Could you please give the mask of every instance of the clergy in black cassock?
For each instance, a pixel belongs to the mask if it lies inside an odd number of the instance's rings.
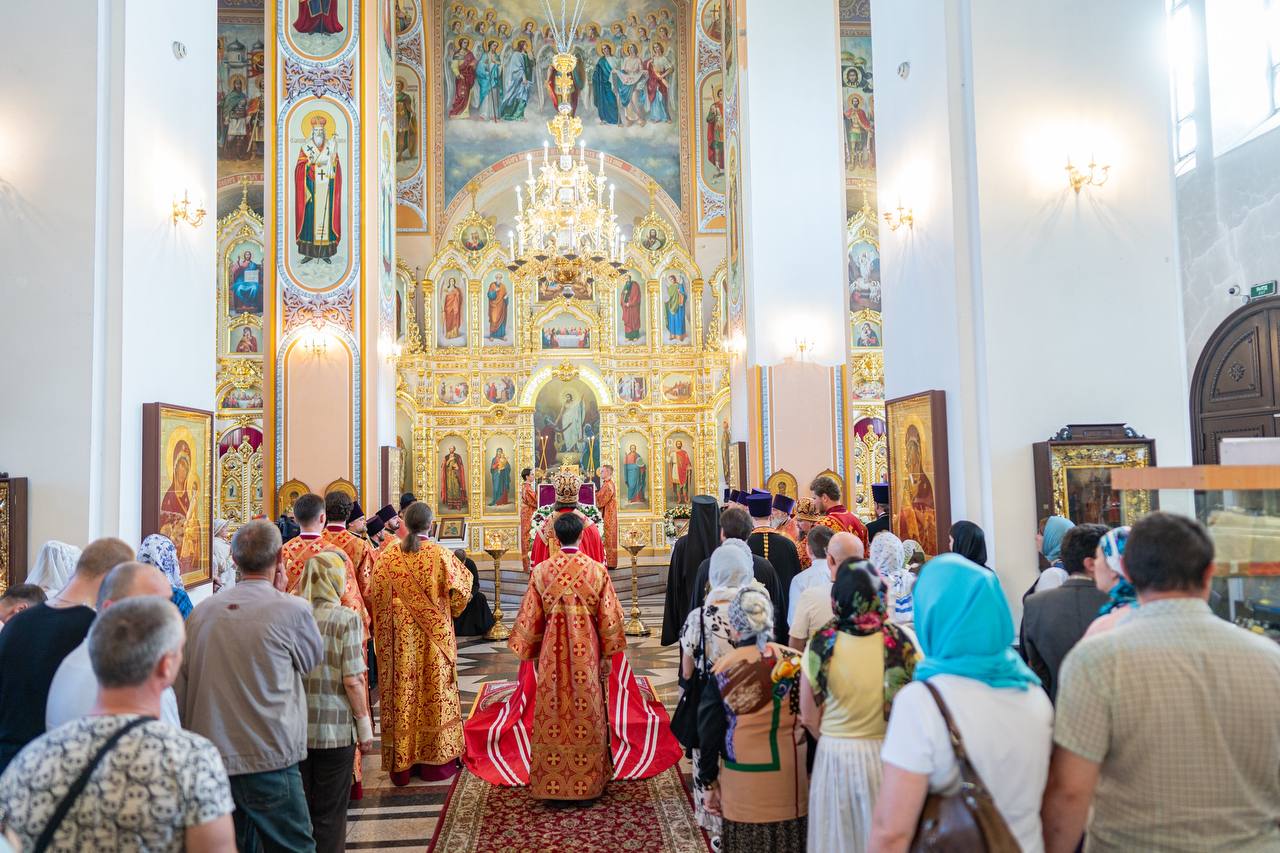
[[[776,503],[795,505],[794,501],[781,495],[776,500],[769,492],[754,492],[745,501],[755,527],[747,541],[753,553],[768,561],[776,573],[779,586],[783,593],[784,600],[780,603],[775,601],[775,619],[779,606],[785,615],[788,605],[784,598],[789,592],[792,579],[802,570],[796,545],[785,533],[771,526],[770,520],[773,516]]]
[[[762,557],[753,553],[753,578],[765,588],[774,604],[775,618],[775,640],[784,645],[788,642],[789,627],[787,621],[785,590],[781,588],[778,576],[773,567]],[[721,513],[720,522],[721,540],[738,539],[745,543],[751,534],[752,524],[749,514],[740,506],[730,506]],[[710,558],[699,565],[692,587],[692,599],[689,604],[689,610],[701,607],[709,591]]]
[[[881,532],[892,532],[892,520],[890,512],[890,496],[889,484],[875,484],[871,486],[873,501],[876,506],[877,518],[871,522],[867,524],[868,542],[873,541],[876,535]]]
[[[474,561],[468,557],[464,549],[458,549],[453,552],[455,557],[466,566],[472,576],[472,596],[467,606],[461,614],[454,619],[455,635],[462,637],[485,635],[494,623],[494,618],[485,596],[480,590],[478,569]]]
[[[667,646],[677,642],[689,611],[694,588],[693,584],[700,564],[709,557],[720,541],[718,526],[719,508],[713,496],[697,495],[691,500],[691,516],[687,533],[678,539],[673,547],[668,573],[661,639],[661,644]]]

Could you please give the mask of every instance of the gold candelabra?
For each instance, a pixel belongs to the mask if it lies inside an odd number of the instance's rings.
[[[645,546],[644,535],[640,528],[634,527],[627,530],[623,537],[622,546],[631,555],[631,607],[630,618],[625,627],[626,636],[645,637],[650,635],[650,629],[641,621],[640,609],[638,601],[638,556]]]
[[[506,531],[495,530],[489,532],[486,537],[484,550],[493,559],[495,584],[494,591],[494,608],[493,613],[494,623],[485,636],[486,640],[498,641],[507,639],[512,631],[505,625],[501,599],[501,558],[510,548],[510,539]]]

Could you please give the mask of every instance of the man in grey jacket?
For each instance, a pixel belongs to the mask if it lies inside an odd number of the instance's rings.
[[[315,851],[311,824],[298,764],[306,756],[307,704],[302,678],[322,659],[323,643],[308,602],[283,592],[280,530],[266,521],[254,521],[239,529],[232,541],[232,556],[243,581],[196,606],[186,624],[187,638],[182,665],[174,685],[184,726],[212,741],[220,752],[230,779],[238,850]]]

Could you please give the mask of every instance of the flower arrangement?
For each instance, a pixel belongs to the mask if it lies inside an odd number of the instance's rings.
[[[537,509],[531,517],[529,532],[529,544],[532,545],[536,540],[546,521],[556,509],[555,504],[549,504]],[[593,505],[579,504],[577,510],[598,527],[603,528],[603,519],[598,509]]]
[[[692,509],[690,504],[677,504],[667,509],[664,515],[664,525],[663,529],[665,536],[669,539],[675,539],[679,534],[676,522],[678,520],[687,520],[691,518]]]

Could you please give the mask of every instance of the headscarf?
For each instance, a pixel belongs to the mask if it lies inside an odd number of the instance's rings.
[[[176,548],[171,539],[161,534],[151,534],[144,539],[138,553],[138,561],[155,566],[163,571],[168,578],[172,587],[176,589],[183,588],[180,564]]]
[[[32,571],[25,582],[37,585],[50,594],[60,591],[72,577],[81,554],[81,548],[56,540],[50,540],[42,546]]]
[[[915,668],[914,678],[921,681],[943,674],[956,675],[980,681],[993,687],[1026,689],[1041,682],[1012,649],[1015,634],[1010,610],[995,573],[956,554],[943,554],[927,564],[914,588],[916,633],[925,657]]]
[[[962,520],[954,524],[949,532],[953,542],[953,552],[980,566],[987,566],[987,553],[984,531],[976,524],[970,521]]]
[[[922,545],[918,541],[911,539],[903,541],[903,562],[904,568],[908,568],[912,560],[916,554],[924,555],[925,553]]]
[[[719,508],[714,498],[706,495],[695,495],[691,502],[691,513],[686,540],[683,550],[682,574],[687,585],[691,585],[696,577],[701,563],[710,556],[719,544]]]
[[[727,615],[730,626],[738,635],[738,646],[745,645],[747,641],[752,641],[759,651],[763,654],[774,631],[774,612],[772,603],[767,592],[754,584],[740,589],[729,605]]]
[[[847,561],[838,568],[832,591],[833,619],[815,633],[806,650],[807,670],[817,703],[824,701],[827,691],[831,660],[840,633],[858,636],[881,635],[883,644],[883,715],[888,720],[893,700],[900,689],[912,680],[920,655],[906,633],[887,618],[886,610],[871,563]],[[875,540],[880,541],[886,534],[881,533]]]
[[[1042,553],[1046,560],[1052,565],[1060,562],[1062,541],[1067,531],[1076,526],[1069,519],[1056,515],[1050,517],[1046,523],[1043,535]]]
[[[718,590],[735,591],[753,581],[754,571],[752,553],[748,545],[741,540],[731,539],[721,544],[710,556],[709,579],[713,594]]]
[[[328,550],[319,553],[308,559],[301,575],[297,591],[299,596],[311,603],[313,607],[323,603],[340,605],[346,582],[345,562],[342,555],[332,550]]]
[[[879,575],[886,579],[894,572],[900,571],[904,568],[906,556],[903,542],[894,534],[888,531],[877,534],[871,544],[869,561]]]
[[[1110,600],[1099,610],[1099,615],[1106,615],[1114,610],[1137,605],[1136,591],[1127,577],[1127,571],[1124,565],[1123,556],[1130,531],[1130,526],[1124,526],[1107,531],[1099,543],[1109,568],[1120,578],[1109,592]]]
[[[214,520],[212,532],[212,536],[215,538],[219,536],[229,525],[229,521],[225,519],[219,518]]]

